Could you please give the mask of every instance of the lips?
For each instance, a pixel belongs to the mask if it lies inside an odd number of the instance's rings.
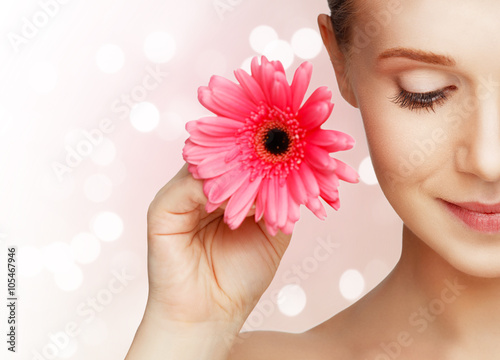
[[[500,232],[500,203],[496,204],[487,204],[475,202],[452,203],[443,200],[443,202],[451,213],[470,228],[476,231],[490,234]]]

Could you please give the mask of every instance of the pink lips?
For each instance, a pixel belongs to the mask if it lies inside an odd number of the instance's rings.
[[[442,200],[448,209],[464,223],[474,230],[485,233],[495,233],[500,232],[500,203],[491,205],[474,202],[456,203],[452,203]]]

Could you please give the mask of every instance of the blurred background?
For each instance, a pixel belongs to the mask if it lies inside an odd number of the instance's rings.
[[[7,354],[5,341],[1,340],[0,358],[39,359],[119,359],[125,356],[142,316],[147,296],[147,276],[146,211],[153,196],[183,166],[181,151],[187,135],[184,126],[187,121],[211,114],[197,102],[197,87],[207,84],[213,73],[234,80],[233,69],[249,67],[250,57],[261,54],[284,63],[289,81],[300,63],[307,59],[315,67],[308,93],[325,84],[333,91],[334,112],[323,127],[346,132],[358,140],[353,150],[333,155],[357,169],[361,176],[360,184],[340,183],[341,210],[327,209],[328,219],[322,222],[305,208],[275,279],[243,327],[243,331],[264,330],[302,332],[330,318],[374,288],[392,269],[400,255],[402,223],[380,191],[371,163],[359,112],[340,97],[332,68],[317,29],[317,14],[328,13],[327,1],[245,0],[129,0],[125,1],[29,0],[0,2],[0,283],[2,304],[7,301],[7,247],[17,246],[18,325],[17,354]],[[7,334],[7,308],[0,305],[0,333]]]

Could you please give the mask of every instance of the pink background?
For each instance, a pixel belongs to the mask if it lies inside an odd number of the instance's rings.
[[[16,244],[18,253],[18,355],[11,358],[33,359],[37,353],[46,359],[119,359],[125,356],[141,318],[147,296],[146,247],[146,209],[156,193],[182,166],[181,148],[187,135],[183,123],[210,113],[197,102],[197,87],[208,83],[210,75],[217,74],[234,80],[232,70],[248,65],[248,59],[263,52],[270,58],[290,63],[287,72],[289,80],[301,62],[307,59],[315,66],[308,94],[325,84],[333,90],[334,112],[324,127],[344,131],[358,140],[353,150],[333,155],[359,170],[363,180],[358,184],[340,183],[341,211],[327,209],[328,220],[321,222],[305,208],[276,277],[245,325],[244,330],[304,331],[336,314],[372,289],[394,267],[400,253],[401,223],[374,180],[360,114],[340,97],[326,50],[318,47],[317,14],[328,12],[327,1],[243,0],[126,1],[30,1],[0,3],[1,40],[0,45],[0,239],[0,281],[6,285],[6,248]],[[5,334],[7,313],[4,305],[0,307],[0,333]],[[55,162],[69,167],[59,180],[53,167]],[[71,167],[66,162],[69,152],[79,149],[86,155],[70,157]],[[81,130],[94,134],[95,145],[87,141]],[[260,34],[263,25],[273,28]],[[4,340],[0,354],[6,353]]]

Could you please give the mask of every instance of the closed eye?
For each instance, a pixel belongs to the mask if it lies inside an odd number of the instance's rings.
[[[451,92],[458,88],[453,85],[442,89],[424,93],[417,93],[409,92],[401,87],[398,94],[391,98],[391,101],[398,105],[402,108],[407,108],[413,111],[417,111],[421,109],[431,110],[435,113],[435,107],[443,104],[448,98]]]

